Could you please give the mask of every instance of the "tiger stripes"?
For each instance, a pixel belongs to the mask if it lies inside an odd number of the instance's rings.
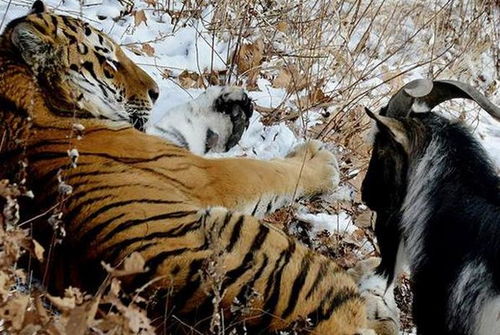
[[[300,144],[287,158],[266,161],[244,158],[209,159],[191,154],[186,150],[144,133],[119,120],[78,117],[92,112],[66,114],[57,112],[59,105],[53,101],[71,100],[73,87],[41,86],[40,74],[34,75],[29,63],[19,60],[13,32],[19,24],[35,23],[39,33],[51,35],[56,21],[58,29],[73,31],[80,21],[72,17],[70,26],[57,14],[29,14],[10,24],[0,38],[0,66],[4,71],[0,78],[0,100],[10,102],[0,105],[1,132],[7,134],[0,152],[0,158],[6,167],[0,173],[0,178],[13,178],[20,157],[26,157],[28,182],[36,197],[24,212],[34,216],[47,211],[61,195],[61,182],[71,186],[72,192],[65,192],[61,205],[66,232],[62,245],[56,248],[49,260],[51,275],[47,282],[58,290],[71,284],[95,291],[103,279],[102,260],[115,266],[133,252],[139,252],[146,262],[146,272],[127,278],[124,283],[131,290],[150,284],[144,292],[147,298],[166,299],[165,292],[169,292],[170,308],[181,317],[197,316],[198,322],[212,312],[210,289],[201,272],[211,260],[216,262],[223,277],[221,286],[224,293],[221,305],[227,318],[231,317],[231,307],[236,301],[249,307],[242,321],[252,333],[273,332],[303,321],[309,323],[310,333],[347,335],[368,334],[364,301],[358,292],[356,283],[334,261],[312,251],[275,228],[257,219],[296,197],[306,196],[331,191],[335,186],[335,157],[318,142]],[[143,83],[135,89],[148,94],[150,78],[133,63],[121,68],[121,81],[135,76],[134,84]],[[40,215],[33,225],[35,237],[46,244],[52,239],[52,231],[47,222],[47,215]],[[92,47],[96,40],[84,33],[75,35],[76,41]],[[78,156],[71,161],[67,151],[78,150]],[[86,53],[78,53],[82,63],[90,59]],[[93,74],[97,76],[109,77],[100,69]],[[76,122],[79,126],[80,136],[74,136]],[[92,68],[100,68],[104,64],[95,61]],[[70,276],[60,276],[67,270]]]

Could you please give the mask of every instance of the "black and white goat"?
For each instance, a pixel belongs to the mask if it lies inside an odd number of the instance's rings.
[[[432,108],[445,101],[455,98],[467,98],[475,101],[495,118],[500,121],[500,110],[476,90],[468,85],[454,81],[433,81],[420,79],[409,83],[390,99],[389,103],[377,115],[367,110],[368,115],[376,121],[378,129],[368,170],[362,186],[363,201],[377,213],[375,230],[383,260],[377,271],[391,283],[398,272],[403,259],[410,268],[414,297],[413,312],[418,334],[463,335],[500,335],[500,179],[482,147],[473,137],[468,129],[459,123],[430,112]]]

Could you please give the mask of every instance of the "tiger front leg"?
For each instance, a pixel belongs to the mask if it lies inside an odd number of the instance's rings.
[[[291,203],[298,198],[331,192],[339,185],[339,170],[336,158],[320,141],[310,141],[299,145],[286,158],[265,161],[243,158],[237,158],[204,160],[207,165],[206,183],[207,187],[201,188],[197,196],[203,206],[221,206],[259,217]]]

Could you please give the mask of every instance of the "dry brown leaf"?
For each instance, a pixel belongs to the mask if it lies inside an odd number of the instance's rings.
[[[345,255],[337,260],[338,264],[344,268],[350,268],[354,266],[358,261],[357,257],[353,254],[355,253],[350,253],[346,255]]]
[[[115,325],[120,324],[122,325],[121,334],[155,334],[154,329],[151,325],[151,321],[147,316],[145,311],[139,308],[136,304],[139,301],[136,296],[129,305],[126,305],[120,297],[121,287],[120,280],[113,278],[110,289],[106,295],[102,299],[102,303],[111,304],[119,313],[118,315],[110,313],[106,314],[104,322],[99,319],[99,328],[103,330],[106,329],[113,329]],[[129,257],[128,263],[123,265],[123,267],[131,271],[139,264],[140,266],[141,260],[136,256]]]
[[[259,39],[254,42],[250,44],[245,44],[241,45],[236,55],[235,60],[237,67],[239,73],[244,73],[250,75],[249,71],[256,71],[256,69],[262,62],[264,58],[264,43],[262,39]]]
[[[330,102],[332,100],[330,96],[327,96],[321,88],[317,87],[314,88],[314,89],[310,91],[308,96],[311,106],[317,106],[321,104],[326,104]]]
[[[36,240],[32,240],[33,244],[34,253],[38,261],[43,262],[44,260],[44,249]]]
[[[76,300],[74,296],[72,297],[59,297],[48,295],[47,294],[47,299],[58,309],[61,311],[68,311],[74,309],[76,306]]]
[[[30,237],[18,232],[13,231],[8,233],[9,235],[9,239],[15,240],[17,244],[27,251],[38,260],[42,262],[43,260],[43,256],[44,248],[37,242]]]
[[[210,73],[208,73],[204,74],[205,77],[210,85],[215,86],[221,85],[220,84],[219,74],[217,72],[213,71]]]
[[[281,21],[277,24],[276,29],[281,32],[286,32],[288,29],[288,23],[284,21]]]
[[[66,333],[73,335],[84,335],[89,326],[94,319],[99,305],[100,298],[101,297],[97,296],[89,301],[71,310],[68,319],[66,326]]]
[[[14,272],[14,276],[15,276],[17,281],[19,281],[23,283],[26,283],[26,272],[25,274],[24,269],[16,269]]]
[[[87,317],[84,310],[79,306],[71,311],[66,324],[65,330],[67,334],[78,335],[84,335],[87,329]]]
[[[107,264],[103,262],[102,264],[106,271],[115,277],[120,277],[140,273],[147,271],[145,268],[145,261],[139,252],[134,252],[128,256],[124,261],[122,266],[120,269],[116,269]]]
[[[119,310],[124,319],[128,321],[128,326],[131,331],[131,334],[155,334],[154,328],[151,326],[151,322],[144,311],[133,305],[126,306],[126,305],[119,303],[117,298],[113,298],[115,307]]]
[[[41,323],[46,324],[49,322],[50,318],[49,314],[46,309],[42,301],[41,297],[39,293],[35,292],[35,296],[34,303],[36,313],[38,318],[40,319]]]
[[[129,312],[125,314],[129,320],[129,326],[135,334],[139,333],[146,334],[155,334],[154,328],[151,326],[149,318],[146,316],[145,312],[137,308],[133,308],[131,311],[129,308]]]
[[[21,195],[21,193],[18,188],[13,185],[10,184],[9,180],[5,179],[1,180],[0,181],[0,196],[4,198],[9,196],[12,197],[17,197]]]
[[[147,56],[152,57],[153,57],[155,53],[155,49],[149,44],[148,43],[144,43],[142,46],[142,50]]]
[[[147,18],[143,9],[134,12],[134,23],[135,27],[138,27],[143,21],[146,26],[147,26]]]
[[[354,245],[358,248],[361,248],[364,242],[364,238],[365,236],[364,231],[360,229],[356,229],[353,233],[349,234],[346,234],[343,238],[343,242],[346,243]]]
[[[292,80],[292,75],[289,70],[285,67],[280,70],[278,76],[276,76],[272,82],[272,86],[276,88],[285,88],[289,87]]]
[[[113,278],[110,285],[110,293],[118,297],[121,290],[121,283],[119,279]]]
[[[310,90],[307,96],[301,97],[293,102],[302,109],[305,110],[313,108],[324,108],[329,106],[332,104],[332,100],[330,96],[325,95],[322,89],[317,87]]]
[[[203,79],[198,73],[187,71],[189,70],[184,70],[178,77],[179,82],[182,87],[185,88],[200,88],[204,87]]]
[[[46,296],[49,301],[57,308],[61,311],[68,311],[73,309],[77,306],[82,304],[84,300],[83,295],[79,289],[74,287],[65,288],[64,297],[59,297],[48,295]]]
[[[0,296],[2,297],[2,301],[4,301],[8,298],[9,294],[9,289],[11,285],[11,281],[9,277],[4,271],[0,271]]]
[[[144,0],[145,3],[149,6],[155,7],[156,5],[156,0]]]
[[[355,220],[355,224],[357,227],[364,228],[370,228],[372,225],[372,215],[371,211],[367,210],[365,211],[363,211],[356,216]]]
[[[41,329],[42,328],[41,325],[29,324],[28,324],[20,331],[19,335],[28,335],[39,334],[39,332]]]
[[[306,76],[302,75],[298,69],[296,65],[289,65],[283,67],[276,78],[272,81],[273,87],[280,88],[286,88],[288,92],[292,93],[295,92],[300,91],[304,89],[309,86],[309,83]]]
[[[173,76],[173,74],[171,70],[169,69],[164,69],[161,75],[162,75],[162,78],[165,79],[172,78]]]
[[[21,330],[23,325],[25,315],[28,305],[30,298],[28,295],[21,295],[15,297],[8,301],[6,305],[0,308],[0,313],[1,319],[8,321],[13,329],[17,330]]]

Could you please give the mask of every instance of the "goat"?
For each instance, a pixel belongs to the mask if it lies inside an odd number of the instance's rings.
[[[377,213],[375,232],[383,259],[376,272],[391,284],[405,262],[410,268],[414,298],[413,314],[418,334],[463,335],[500,335],[500,178],[484,150],[464,125],[430,112],[438,104],[454,98],[465,98],[473,100],[496,119],[500,121],[500,110],[473,87],[457,81],[433,81],[421,79],[410,82],[401,89],[377,115],[366,109],[367,114],[375,120],[378,130],[375,136],[373,150],[367,173],[362,185],[362,200]]]

